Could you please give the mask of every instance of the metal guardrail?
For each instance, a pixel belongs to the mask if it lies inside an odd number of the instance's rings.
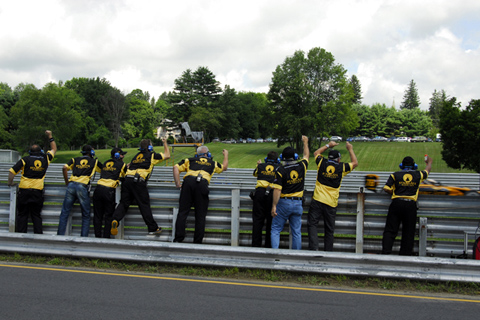
[[[314,252],[310,251],[221,246],[171,243],[155,241],[135,241],[44,235],[8,233],[0,233],[0,252],[17,252],[25,254],[33,254],[101,259],[178,264],[217,267],[230,267],[303,272],[317,274],[337,274],[367,277],[380,277],[436,281],[480,282],[480,262],[473,260],[462,260],[422,257],[406,257],[383,255],[361,255],[349,253],[329,252]]]
[[[420,200],[418,235],[419,239],[415,249],[421,256],[455,257],[465,253],[465,232],[473,234],[477,231],[480,206],[480,197],[454,197],[421,195]],[[387,194],[367,193],[349,193],[341,192],[337,212],[334,251],[364,253],[379,253],[381,249],[381,241],[387,210],[391,201]],[[237,186],[227,184],[217,185],[213,184],[210,188],[210,206],[206,221],[207,230],[204,243],[208,244],[238,246],[250,246],[252,223],[251,211],[252,203],[248,195],[250,189],[241,189]],[[132,206],[120,226],[117,239],[172,241],[179,196],[179,191],[170,184],[159,186],[148,186],[154,217],[164,231],[159,237],[148,236],[146,228],[137,207]],[[42,213],[45,234],[56,234],[58,221],[65,192],[65,185],[45,184],[45,204]],[[11,232],[15,230],[15,188],[9,188],[4,183],[0,186],[0,231]],[[79,205],[74,205],[71,217],[71,228],[66,234],[80,234],[81,217]],[[289,235],[284,233],[281,237],[280,248],[289,248]],[[306,213],[313,192],[309,190],[306,194]],[[306,219],[307,215],[303,214],[302,233],[307,234]],[[189,226],[195,225],[193,212],[186,221]],[[301,246],[306,249],[309,241],[305,235]],[[192,242],[192,232],[187,232],[186,242]],[[323,223],[320,223],[319,230],[323,230]],[[393,250],[398,250],[398,241]]]
[[[233,185],[241,189],[252,189],[256,184],[256,179],[253,175],[253,169],[248,169],[230,168],[225,172],[218,175],[213,175],[211,182],[212,185],[219,184]],[[438,173],[432,172],[429,177],[436,180],[440,181],[446,185],[466,187],[476,190],[480,190],[480,174]],[[381,187],[386,183],[387,179],[391,172],[378,172],[354,171],[343,178],[341,191],[354,193],[358,192],[360,188],[364,186],[366,174],[377,174],[379,177],[379,183]],[[149,181],[149,186],[154,186],[169,185],[173,184],[173,174],[172,167],[160,166],[155,166]],[[62,171],[63,164],[52,163],[48,168],[45,179],[45,183],[64,183]],[[315,186],[316,176],[316,170],[310,165],[310,170],[308,170],[306,175],[305,184],[307,190],[313,190]],[[12,167],[14,163],[0,163],[0,181],[7,181],[8,175],[8,170]],[[19,175],[18,174],[15,181],[19,181]]]

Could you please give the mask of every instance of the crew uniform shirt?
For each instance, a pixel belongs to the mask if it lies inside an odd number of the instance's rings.
[[[160,162],[164,159],[164,153],[157,153],[149,151],[141,151],[135,155],[130,163],[128,168],[126,172],[126,176],[133,176],[138,173],[140,177],[146,181],[150,176],[153,169],[153,166]]]
[[[271,162],[264,162],[266,163],[261,163],[257,165],[256,169],[254,171],[253,176],[257,177],[257,181],[256,188],[260,188],[258,187],[264,188],[271,187],[275,178],[275,173],[276,169],[279,165],[275,163],[275,164]]]
[[[308,164],[308,159],[303,159],[295,163],[279,166],[276,172],[275,179],[272,185],[275,189],[281,189],[281,198],[290,197],[296,197],[300,198],[303,197],[304,190],[305,176],[307,170]]]
[[[423,171],[413,170],[401,170],[403,171],[398,171],[390,175],[383,189],[392,190],[392,200],[396,198],[400,198],[409,199],[415,201],[418,199],[419,185],[422,181],[428,178],[428,172],[424,170]]]
[[[45,154],[40,152],[34,153],[19,160],[9,171],[15,175],[23,170],[19,186],[19,188],[26,189],[31,189],[44,190],[44,180],[47,168],[51,161],[54,157],[54,155],[50,150]]]
[[[115,188],[119,185],[119,179],[125,176],[126,170],[126,164],[122,160],[118,159],[110,159],[105,162],[101,170],[101,174],[100,178],[97,183],[97,185],[101,185],[106,187]]]
[[[176,165],[180,172],[186,172],[184,179],[189,176],[197,177],[200,173],[203,179],[207,180],[208,184],[209,184],[212,177],[214,173],[221,173],[223,170],[223,165],[211,159],[204,157],[195,157],[191,158],[188,158],[181,161]]]
[[[339,190],[344,176],[351,172],[353,165],[349,163],[330,161],[320,154],[315,157],[318,172],[313,198],[314,200],[318,201],[334,208],[338,206]]]
[[[97,172],[101,172],[101,163],[99,163],[98,159],[95,159],[89,156],[81,156],[76,158],[72,158],[66,165],[68,168],[68,170],[72,170],[72,174],[69,181],[76,182],[88,185],[92,176]]]

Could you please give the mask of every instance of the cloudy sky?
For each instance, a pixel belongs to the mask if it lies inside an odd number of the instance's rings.
[[[186,70],[205,66],[215,75],[222,88],[227,85],[239,91],[267,92],[275,68],[296,51],[320,47],[332,53],[338,63],[343,65],[350,76],[354,74],[360,79],[364,104],[383,103],[399,107],[408,84],[412,79],[416,82],[421,100],[421,108],[426,110],[434,90],[445,90],[447,95],[456,97],[464,106],[472,99],[480,99],[480,0],[445,1],[421,0],[384,1],[324,0],[274,0],[270,1],[256,0],[170,0],[0,0],[0,80],[13,88],[20,83],[32,83],[40,88],[49,82],[65,81],[74,77],[105,78],[114,86],[127,93],[136,88],[149,92],[156,98],[163,92],[172,90],[174,82]]]

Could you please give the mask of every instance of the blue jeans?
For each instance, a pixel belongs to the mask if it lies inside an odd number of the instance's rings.
[[[272,221],[271,232],[271,244],[272,248],[278,248],[280,240],[280,233],[283,229],[286,222],[288,220],[290,225],[292,237],[292,249],[299,250],[301,249],[301,219],[303,211],[302,200],[285,199],[281,198],[280,199],[276,207],[277,216],[273,217]]]
[[[78,199],[80,204],[82,214],[82,218],[81,237],[88,237],[90,225],[90,199],[88,191],[88,186],[84,184],[76,182],[69,182],[66,192],[64,201],[62,206],[62,210],[60,215],[58,228],[57,235],[65,235],[66,231],[67,222],[70,215],[71,210],[76,199]]]

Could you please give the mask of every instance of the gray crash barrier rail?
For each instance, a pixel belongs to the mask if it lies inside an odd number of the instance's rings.
[[[358,254],[339,252],[320,252],[316,251],[275,249],[190,244],[186,243],[172,243],[157,241],[147,241],[86,238],[67,236],[41,235],[10,233],[0,233],[0,251],[5,252],[68,257],[119,260],[152,263],[160,263],[216,267],[232,267],[254,269],[276,270],[317,274],[337,274],[361,277],[377,277],[435,281],[480,282],[480,263],[475,260],[452,259],[425,257],[405,257],[386,255]]]

